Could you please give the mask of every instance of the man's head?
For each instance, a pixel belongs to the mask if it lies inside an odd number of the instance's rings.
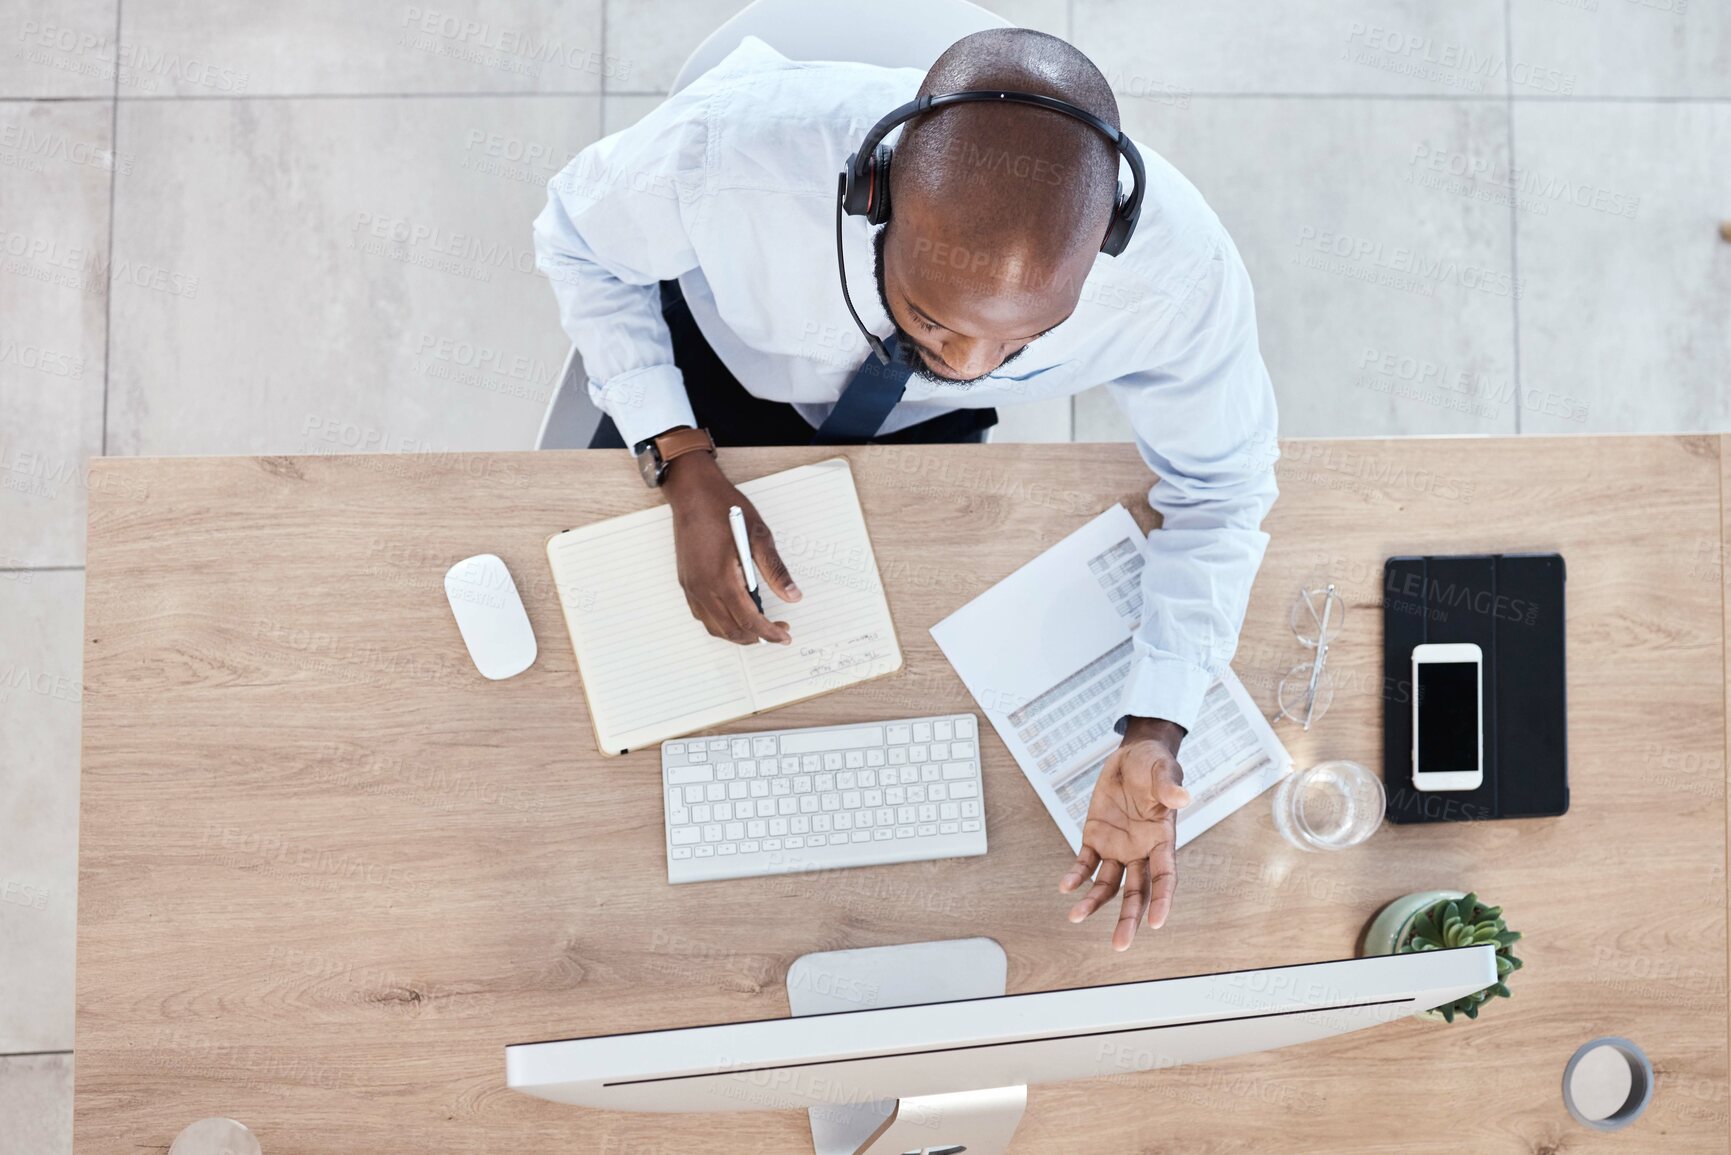
[[[890,176],[891,221],[877,236],[879,292],[917,371],[949,381],[970,381],[994,370],[1072,313],[1108,226],[1117,188],[1118,152],[1103,135],[1062,114],[1023,105],[973,103],[942,109],[907,123],[896,146]],[[999,29],[972,34],[953,45],[936,61],[919,90],[922,95],[974,89],[1014,90],[1060,98],[1116,126],[1119,112],[1107,81],[1082,53],[1057,37],[1022,29]]]

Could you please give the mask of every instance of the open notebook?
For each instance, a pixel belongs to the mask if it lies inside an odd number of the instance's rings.
[[[767,617],[788,622],[793,644],[740,646],[711,636],[692,616],[677,578],[671,509],[665,505],[559,533],[548,541],[548,556],[572,640],[599,747],[604,754],[617,754],[804,699],[900,669],[902,658],[849,465],[838,457],[756,479],[739,486],[774,532],[778,549],[803,593],[800,603],[782,603],[765,585],[761,590]]]

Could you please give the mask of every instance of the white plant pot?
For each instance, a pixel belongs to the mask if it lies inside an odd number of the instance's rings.
[[[1394,954],[1408,932],[1414,919],[1421,912],[1438,901],[1463,898],[1467,892],[1455,890],[1434,890],[1408,894],[1391,902],[1380,911],[1366,931],[1360,955],[1366,957]],[[1426,1010],[1413,1016],[1440,1022],[1445,1021],[1440,1013],[1434,1010]]]

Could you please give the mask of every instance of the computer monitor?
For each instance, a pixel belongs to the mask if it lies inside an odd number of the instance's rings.
[[[1022,1113],[1027,1085],[1145,1071],[1292,1045],[1385,1023],[1451,1002],[1497,982],[1493,945],[1033,993],[523,1044],[506,1047],[507,1084],[513,1090],[562,1103],[615,1111],[712,1112],[801,1108],[820,1110],[894,1100],[886,1119],[848,1151],[863,1155],[962,1152],[984,1155],[1005,1151]]]

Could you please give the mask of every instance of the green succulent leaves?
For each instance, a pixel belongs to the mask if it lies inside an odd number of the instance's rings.
[[[1505,979],[1524,964],[1512,952],[1512,944],[1521,939],[1521,934],[1506,927],[1501,908],[1483,906],[1474,893],[1461,898],[1442,900],[1419,912],[1412,920],[1402,951],[1413,952],[1480,945],[1495,944],[1498,981],[1491,986],[1436,1009],[1451,1024],[1458,1013],[1475,1020],[1480,1006],[1494,997],[1511,997]]]

